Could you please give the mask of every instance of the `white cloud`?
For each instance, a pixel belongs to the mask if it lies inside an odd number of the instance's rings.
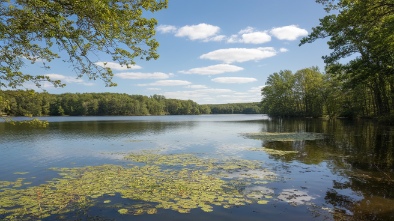
[[[265,86],[259,86],[257,87],[253,87],[248,90],[248,92],[252,93],[256,93],[261,94],[261,89]]]
[[[158,88],[147,88],[147,90],[154,91],[160,91],[162,89]]]
[[[204,40],[206,42],[211,41],[218,42],[222,41],[227,37],[224,35],[218,35]]]
[[[299,28],[298,26],[294,25],[288,25],[290,26],[286,26],[275,28],[274,28],[270,31],[270,35],[271,34],[280,40],[287,40],[291,41],[295,40],[300,37],[307,36],[308,34],[307,30]]]
[[[176,32],[177,28],[175,26],[169,25],[160,25],[155,29],[158,31],[162,33],[172,33]]]
[[[188,70],[184,71],[180,71],[181,73],[188,74],[192,74],[209,75],[213,75],[231,72],[243,71],[243,68],[238,66],[227,64],[219,64],[217,65],[213,65],[205,67],[195,68]]]
[[[288,49],[284,48],[280,48],[279,51],[283,53],[286,52],[288,52]]]
[[[111,68],[113,70],[133,70],[140,69],[143,67],[136,65],[129,65],[129,69],[126,65],[121,65],[117,63],[113,62],[96,62],[95,64],[102,67],[107,68]]]
[[[203,40],[207,41],[209,39],[215,39],[214,37],[219,33],[220,29],[218,26],[214,26],[209,24],[201,23],[202,24],[194,25],[190,25],[192,26],[187,25],[182,27],[177,30],[175,36],[180,37],[187,37],[191,40]]]
[[[217,83],[227,83],[231,84],[236,83],[240,84],[243,83],[248,83],[257,81],[258,80],[254,78],[238,77],[218,77],[220,78],[215,78],[211,80]]]
[[[223,94],[230,94],[235,92],[229,89],[218,89],[208,88],[206,89],[191,90],[183,91],[165,92],[163,95],[168,98],[180,99],[185,100],[191,99],[199,103],[203,100],[213,100],[215,99],[211,97],[213,96],[217,96]]]
[[[114,75],[116,76],[123,79],[166,79],[173,75],[160,72],[149,73],[133,72],[122,72],[124,73],[119,73]]]
[[[185,88],[198,89],[204,89],[208,87],[204,85],[188,85],[186,86],[185,87]]]
[[[275,56],[278,52],[272,47],[261,47],[257,48],[235,48],[221,49],[217,50],[204,54],[200,56],[201,59],[218,60],[223,62],[226,63],[241,62],[252,61],[256,61]]]
[[[71,76],[66,76],[58,74],[48,74],[44,75],[47,76],[51,78],[51,80],[59,80],[69,83],[82,83],[83,81],[83,79],[79,78],[69,77]]]
[[[243,43],[260,44],[265,43],[271,41],[271,36],[270,36],[265,32],[253,32],[251,33],[246,33],[242,35],[242,41]]]
[[[95,84],[91,82],[84,82],[84,80],[80,78],[77,78],[63,75],[59,74],[45,74],[45,76],[47,76],[51,78],[51,80],[60,80],[64,83],[74,83],[81,84],[87,86],[91,86]],[[50,84],[44,84],[43,87],[51,87],[54,85]]]
[[[200,104],[208,104],[233,103],[254,102],[258,102],[262,99],[260,93],[252,92],[249,91],[245,92],[239,92],[228,89],[222,89],[208,88],[206,89],[181,91],[165,92],[163,94],[166,98],[170,98],[186,100],[191,99],[196,102]]]
[[[265,31],[255,31],[255,29],[251,27],[247,27],[247,28],[242,30],[237,34],[239,35],[233,35],[226,41],[229,43],[237,43],[256,44],[260,44],[268,42],[272,41],[271,40],[271,36]]]
[[[138,86],[181,86],[193,84],[191,82],[182,80],[161,80],[148,84],[138,84]]]

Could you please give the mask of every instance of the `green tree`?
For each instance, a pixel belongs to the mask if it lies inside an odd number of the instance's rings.
[[[63,51],[67,53],[67,57],[60,58],[68,62],[71,62],[78,77],[86,76],[90,79],[100,78],[109,86],[117,85],[112,80],[113,75],[110,68],[104,68],[97,65],[94,55],[98,52],[103,52],[111,56],[113,60],[124,66],[134,65],[134,59],[139,58],[148,60],[158,58],[156,51],[158,43],[154,38],[157,21],[153,18],[146,18],[147,12],[154,12],[167,7],[167,0],[126,0],[122,1],[106,0],[101,1],[93,0],[76,1],[68,0],[42,0],[26,1],[18,0],[14,1],[0,0],[0,7],[0,89],[8,87],[15,88],[22,85],[29,80],[39,86],[44,81],[50,81],[56,86],[65,86],[59,81],[51,81],[49,77],[42,75],[34,75],[30,73],[22,73],[20,69],[26,61],[33,63],[39,61],[43,62],[45,68],[50,68],[49,62],[60,57],[57,51]]]
[[[394,106],[394,13],[394,4],[392,0],[341,0],[337,1],[329,0],[316,0],[325,6],[326,10],[329,14],[320,20],[320,25],[314,28],[311,34],[301,40],[301,45],[307,43],[311,43],[318,39],[329,37],[328,42],[329,48],[333,50],[329,55],[323,57],[330,74],[339,75],[345,75],[346,84],[343,85],[353,90],[359,90],[363,87],[366,94],[369,90],[372,94],[376,116],[389,115]],[[354,55],[349,62],[342,64],[340,60],[349,56]]]
[[[298,110],[297,108],[298,104],[296,94],[294,93],[295,83],[295,78],[293,73],[289,70],[285,70],[278,73],[274,73],[270,75],[267,79],[266,86],[262,88],[262,112],[274,116],[296,116]]]
[[[272,116],[285,117],[319,117],[323,115],[325,98],[324,95],[325,91],[324,76],[318,69],[317,67],[310,67],[312,68],[307,68],[297,71],[294,75],[291,71],[287,70],[271,74],[268,78],[265,87],[262,88],[262,100],[261,104],[262,108],[262,112]]]
[[[322,116],[323,112],[323,97],[322,97],[324,89],[323,78],[323,74],[319,71],[317,67],[313,67],[311,68],[307,68],[300,70],[295,73],[295,92],[298,96],[298,102],[299,104],[297,110],[305,116],[310,117],[317,117]]]

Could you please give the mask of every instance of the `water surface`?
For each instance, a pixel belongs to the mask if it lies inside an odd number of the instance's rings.
[[[226,207],[219,203],[215,205],[207,205],[212,211],[204,211],[201,206],[185,213],[169,208],[159,208],[155,214],[144,213],[135,217],[135,212],[119,213],[120,208],[129,208],[138,203],[136,199],[124,198],[119,194],[91,199],[93,204],[82,209],[78,208],[68,209],[66,213],[58,212],[42,218],[46,220],[68,219],[93,220],[128,220],[132,219],[145,220],[330,220],[394,220],[394,187],[393,182],[394,128],[379,125],[366,121],[353,122],[340,120],[330,121],[319,119],[293,120],[280,120],[270,119],[264,115],[203,115],[199,116],[152,116],[130,117],[54,117],[42,118],[51,122],[46,129],[32,129],[0,123],[0,181],[15,181],[19,178],[24,178],[25,185],[13,188],[19,190],[38,187],[59,177],[59,172],[51,168],[83,168],[87,166],[119,165],[125,168],[143,166],[141,162],[131,162],[123,157],[129,154],[147,153],[168,156],[182,156],[176,154],[191,154],[203,160],[215,160],[215,165],[228,160],[233,160],[234,164],[243,160],[258,162],[260,169],[228,169],[224,172],[210,171],[206,175],[213,175],[232,184],[246,200],[248,193],[261,193],[267,195],[249,201],[244,205],[234,205]],[[275,177],[263,183],[259,181],[259,176],[274,173]],[[252,139],[244,135],[250,133],[268,134],[268,136]],[[5,219],[9,214],[3,211],[0,215],[0,219]],[[183,167],[171,165],[167,168],[174,170]],[[8,186],[0,189],[0,193],[7,191]],[[103,202],[110,199],[111,203],[104,206]],[[191,164],[186,169],[197,170]],[[243,180],[233,180],[244,176],[249,176]],[[320,135],[313,139],[307,138],[316,134]],[[282,137],[271,137],[279,132]]]

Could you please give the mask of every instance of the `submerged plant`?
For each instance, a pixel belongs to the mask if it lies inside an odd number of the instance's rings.
[[[74,212],[85,209],[100,203],[107,207],[116,207],[116,196],[131,200],[129,205],[123,205],[117,210],[121,214],[155,214],[160,209],[170,209],[183,213],[187,213],[194,209],[200,209],[206,212],[212,212],[215,206],[221,206],[225,208],[253,203],[266,204],[274,192],[266,192],[264,199],[251,196],[239,190],[249,186],[254,186],[271,181],[276,178],[273,173],[269,173],[261,167],[260,162],[244,160],[228,160],[222,161],[210,159],[202,159],[190,154],[183,154],[163,155],[148,153],[128,155],[124,158],[143,165],[135,166],[105,165],[74,168],[51,168],[58,171],[61,178],[57,178],[39,186],[29,186],[25,188],[16,188],[24,185],[22,181],[8,182],[4,181],[0,182],[0,213],[8,220],[40,219],[56,214],[64,214],[70,212]],[[233,174],[223,178],[223,174]]]

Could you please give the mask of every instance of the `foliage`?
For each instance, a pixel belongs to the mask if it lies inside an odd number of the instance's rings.
[[[210,109],[212,114],[257,114],[261,113],[259,105],[259,103],[233,103],[231,104],[211,104],[207,105]]]
[[[38,186],[33,186],[22,178],[18,179],[14,182],[8,181],[0,181],[0,214],[4,214],[5,220],[22,220],[41,219],[56,215],[60,215],[70,212],[77,212],[99,204],[103,201],[103,206],[116,209],[121,214],[156,214],[158,209],[169,209],[182,213],[188,213],[192,209],[200,209],[205,212],[212,212],[214,205],[226,208],[245,205],[251,203],[265,204],[272,198],[273,190],[263,193],[256,191],[248,191],[243,193],[238,185],[242,185],[242,189],[249,186],[254,186],[271,181],[276,178],[272,176],[242,176],[230,178],[220,177],[225,172],[230,173],[241,170],[243,175],[251,171],[261,174],[265,172],[259,162],[244,160],[226,160],[202,159],[190,154],[161,155],[149,153],[127,155],[126,159],[139,162],[139,166],[124,167],[117,165],[109,165],[91,166],[76,168],[53,168],[61,177],[47,182]],[[111,202],[116,201],[116,194],[120,194],[122,198],[129,199],[128,203],[122,203],[121,208],[116,204]],[[142,200],[143,203],[134,203]]]
[[[290,70],[286,70],[271,74],[267,79],[266,85],[262,89],[262,112],[270,115],[270,116],[293,117],[318,117],[323,115],[323,97],[321,96],[323,93],[323,74],[319,72],[318,68],[313,67],[300,70],[293,74]]]
[[[82,1],[58,0],[15,1],[3,0],[0,3],[0,52],[0,89],[6,87],[16,88],[30,81],[41,87],[42,81],[50,81],[56,86],[65,86],[59,81],[51,81],[49,77],[44,75],[33,75],[29,73],[22,73],[20,69],[27,61],[33,63],[40,62],[44,68],[50,68],[49,63],[54,60],[62,58],[65,62],[71,62],[78,77],[86,76],[90,79],[100,78],[109,86],[117,85],[111,81],[113,75],[110,68],[101,67],[96,64],[96,52],[103,52],[111,56],[113,60],[126,67],[135,64],[134,59],[139,58],[148,60],[158,58],[156,51],[158,43],[154,38],[157,21],[153,18],[144,17],[149,12],[154,12],[167,7],[167,1],[146,0],[128,1],[115,1],[111,0],[103,1],[90,0]],[[66,52],[66,57],[62,57],[57,51]]]
[[[126,116],[135,115],[162,115],[166,114],[175,115],[198,114],[209,114],[210,110],[208,106],[204,105],[200,105],[190,100],[167,99],[163,96],[159,95],[154,95],[150,97],[139,95],[134,95],[110,93],[88,93],[78,94],[68,93],[59,95],[44,93],[38,93],[31,90],[24,91],[22,90],[14,91],[2,91],[2,98],[8,101],[5,109],[4,107],[2,113],[12,116],[58,116],[67,115],[78,116],[85,115],[89,116],[116,115],[122,115]]]
[[[343,83],[344,88],[349,90],[350,94],[345,94],[344,100],[348,101],[352,107],[347,108],[351,116],[363,115],[376,116],[386,116],[390,114],[394,108],[394,42],[394,3],[390,0],[341,0],[337,1],[327,0],[316,0],[321,3],[329,14],[320,20],[320,25],[314,28],[311,34],[301,40],[301,44],[311,43],[318,39],[329,37],[328,44],[329,48],[333,50],[330,54],[323,57],[326,64],[327,73],[336,77]],[[350,56],[352,56],[347,63],[342,61]],[[356,101],[354,95],[358,96],[360,100]],[[363,96],[366,97],[367,102],[363,102]],[[362,112],[356,112],[361,106]]]

